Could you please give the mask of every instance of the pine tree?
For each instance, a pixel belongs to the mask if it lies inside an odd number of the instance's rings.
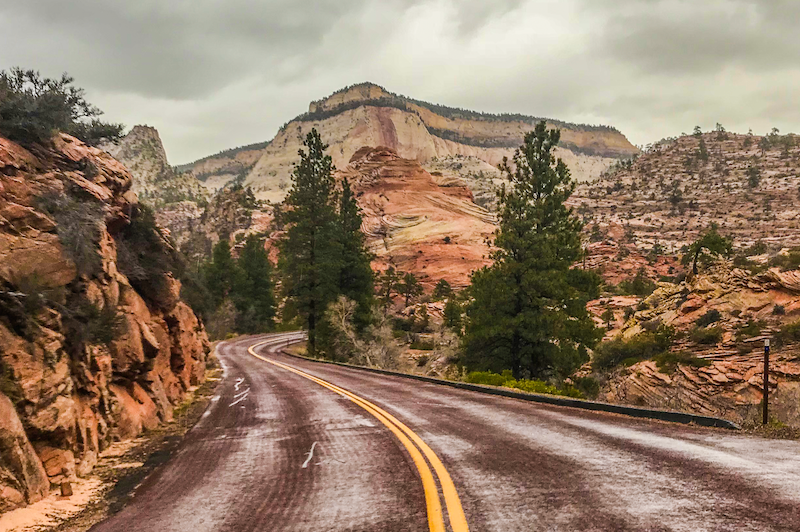
[[[454,293],[452,287],[446,279],[440,279],[437,283],[433,290],[432,295],[433,300],[439,300],[446,299],[452,297]]]
[[[509,368],[517,379],[524,376],[539,377],[554,374],[564,376],[588,359],[588,351],[599,339],[600,335],[586,308],[586,302],[598,295],[600,280],[596,274],[571,267],[582,257],[581,235],[582,223],[564,203],[574,191],[575,185],[564,162],[551,153],[560,141],[560,130],[546,130],[545,122],[540,122],[533,131],[526,134],[524,144],[514,153],[513,168],[506,159],[499,167],[513,185],[510,190],[503,188],[499,194],[499,226],[495,241],[494,264],[473,273],[464,342],[464,363],[467,368],[501,372]]]
[[[405,306],[408,307],[412,299],[423,293],[423,288],[413,273],[408,272],[404,274],[402,282],[399,287],[401,293],[405,299]]]
[[[232,287],[235,268],[235,263],[231,255],[230,245],[227,239],[221,239],[215,246],[212,251],[212,258],[204,267],[203,275],[206,287],[212,299],[212,306],[214,309],[218,308],[229,294]]]
[[[304,145],[308,151],[299,150],[300,160],[295,166],[292,176],[293,185],[285,201],[287,208],[283,218],[287,228],[286,237],[281,245],[280,268],[282,273],[284,294],[290,299],[286,310],[295,313],[305,321],[308,334],[308,352],[313,355],[317,352],[317,331],[327,307],[337,296],[341,267],[341,244],[337,237],[339,233],[332,173],[334,169],[330,156],[324,154],[326,147],[315,128],[305,138]]]
[[[366,248],[364,234],[361,230],[362,220],[360,212],[348,180],[345,178],[342,183],[342,189],[339,198],[338,218],[339,224],[339,240],[341,244],[342,261],[339,279],[339,293],[356,302],[357,306],[353,320],[357,329],[361,330],[368,324],[371,316],[371,308],[374,296],[373,275],[371,264],[372,257]]]
[[[275,312],[275,301],[272,277],[272,265],[260,237],[251,234],[247,239],[238,259],[235,278],[232,289],[232,298],[239,315],[237,330],[246,333],[259,333],[273,329]]]
[[[379,278],[379,291],[381,300],[383,303],[384,307],[388,307],[392,301],[392,294],[397,291],[400,284],[398,274],[393,266],[389,266]]]

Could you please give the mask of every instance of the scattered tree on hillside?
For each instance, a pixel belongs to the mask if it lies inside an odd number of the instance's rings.
[[[761,172],[760,168],[756,165],[749,165],[746,171],[748,181],[748,185],[751,189],[759,187],[761,176]]]
[[[305,323],[308,333],[308,352],[313,355],[317,353],[317,331],[328,305],[336,299],[340,280],[342,245],[337,237],[340,233],[335,205],[334,182],[332,175],[333,167],[331,156],[324,154],[326,147],[316,129],[312,129],[303,142],[307,150],[299,150],[300,161],[295,165],[292,176],[293,185],[285,201],[286,209],[284,220],[287,227],[285,239],[281,242],[280,267],[282,274],[284,295],[288,298],[286,307],[287,317],[298,314]]]
[[[523,376],[539,377],[551,373],[564,376],[588,359],[587,349],[595,345],[600,336],[586,308],[586,303],[598,295],[600,280],[597,274],[572,267],[582,256],[581,234],[582,222],[563,204],[573,193],[575,184],[564,161],[555,159],[552,152],[561,139],[559,130],[547,130],[544,122],[540,122],[533,131],[526,134],[524,144],[514,154],[512,167],[506,159],[499,167],[513,186],[499,192],[499,225],[492,255],[494,263],[473,273],[470,294],[473,298],[467,307],[463,362],[467,368],[500,372],[509,368],[517,379]]]
[[[409,306],[411,300],[423,293],[423,287],[412,272],[405,273],[399,286],[399,290],[405,299],[405,307]]]
[[[698,263],[711,261],[714,255],[721,255],[727,257],[731,255],[733,250],[732,240],[719,234],[718,229],[718,225],[714,223],[689,248],[687,253],[682,257],[682,263],[687,265],[690,261],[692,265],[692,271],[696,276],[698,272]]]
[[[707,162],[709,158],[709,155],[706,144],[702,136],[699,141],[697,154],[696,155],[699,160],[703,162]]]
[[[124,126],[120,124],[105,123],[96,118],[103,113],[85,100],[83,90],[72,85],[74,79],[65,74],[59,79],[42,78],[39,72],[12,67],[9,71],[0,71],[0,134],[14,141],[27,144],[48,142],[58,131],[72,135],[91,145],[96,145],[102,142],[117,142],[121,139]]]
[[[443,313],[444,321],[444,325],[458,334],[462,334],[463,324],[463,308],[455,298],[450,298],[445,305]]]
[[[602,313],[601,318],[604,322],[608,330],[610,330],[614,327],[612,325],[616,318],[614,312],[610,308],[606,308],[604,312]]]
[[[392,295],[397,291],[400,284],[400,279],[398,274],[394,267],[389,266],[379,278],[379,291],[381,300],[383,303],[384,307],[388,307],[392,301]]]
[[[448,281],[444,279],[440,279],[435,286],[432,293],[432,298],[435,300],[439,300],[446,299],[452,297],[454,293],[452,288]]]

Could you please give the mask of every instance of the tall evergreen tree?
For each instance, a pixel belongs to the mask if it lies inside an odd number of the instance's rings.
[[[317,353],[317,330],[328,305],[337,297],[341,266],[341,244],[338,238],[339,234],[332,173],[334,169],[331,158],[323,152],[327,148],[316,129],[312,129],[303,142],[308,151],[299,150],[300,161],[295,166],[292,176],[293,185],[285,201],[287,208],[284,218],[287,229],[286,236],[281,245],[280,266],[285,294],[290,301],[287,308],[296,313],[305,321],[308,332],[308,350],[311,355]]]
[[[371,267],[372,256],[366,249],[364,234],[361,230],[362,220],[361,214],[348,180],[345,178],[342,183],[342,189],[339,198],[338,219],[339,239],[341,246],[341,269],[339,279],[339,293],[356,302],[357,306],[354,316],[354,323],[357,329],[361,329],[367,325],[370,319],[372,302],[374,297],[373,274]]]
[[[235,268],[235,263],[231,255],[230,245],[227,239],[223,238],[215,246],[212,251],[212,258],[204,267],[203,275],[206,287],[211,296],[213,308],[218,308],[226,297],[228,296],[232,287]]]
[[[549,374],[565,375],[589,358],[587,352],[599,339],[600,335],[586,308],[586,303],[598,294],[600,281],[596,274],[572,267],[582,256],[581,235],[582,222],[564,204],[573,192],[575,184],[564,161],[555,159],[552,152],[560,140],[560,130],[547,130],[544,122],[540,122],[533,131],[526,134],[524,143],[513,155],[513,169],[506,159],[499,167],[513,185],[510,190],[503,188],[499,194],[499,226],[495,241],[494,264],[473,273],[464,340],[464,365],[471,369],[511,370],[516,378],[526,376],[539,377]]]
[[[272,266],[262,241],[257,235],[250,235],[247,239],[238,258],[232,293],[232,298],[239,315],[237,330],[247,333],[257,333],[271,330],[274,324],[275,308],[275,301],[272,277]]]

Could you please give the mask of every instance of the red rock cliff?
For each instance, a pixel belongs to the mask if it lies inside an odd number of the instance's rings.
[[[179,283],[167,273],[160,276],[157,293],[126,277],[118,266],[119,239],[140,209],[136,195],[131,190],[132,177],[123,165],[101,150],[87,146],[72,137],[61,134],[50,148],[31,151],[0,137],[0,512],[43,498],[53,484],[89,473],[100,451],[114,440],[129,438],[172,418],[173,407],[181,401],[189,387],[202,380],[209,348],[205,330],[189,307],[179,300]],[[172,252],[168,240],[152,229],[150,252],[168,254]],[[70,211],[77,205],[99,215],[94,220]],[[114,329],[110,338],[103,339],[103,331]],[[72,220],[69,230],[65,230],[64,219]],[[51,198],[49,208],[43,207],[44,198]],[[59,203],[52,198],[73,198]],[[87,246],[84,234],[93,235]]]

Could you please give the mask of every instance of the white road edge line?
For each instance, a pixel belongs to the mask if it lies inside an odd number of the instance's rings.
[[[312,458],[315,447],[316,446],[318,442],[316,440],[312,445],[310,450],[307,454],[307,458],[304,463],[303,462],[302,468],[307,468],[308,464]]]

